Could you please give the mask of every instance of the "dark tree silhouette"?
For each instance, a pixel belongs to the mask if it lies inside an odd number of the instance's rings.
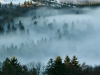
[[[4,32],[4,27],[3,29],[2,25],[0,25],[0,34],[3,34]]]
[[[3,63],[2,69],[3,75],[22,75],[22,68],[20,64],[19,62],[18,64],[18,60],[14,57],[10,58],[12,59],[6,58],[6,59]]]
[[[20,31],[24,32],[25,30],[25,29],[21,21],[20,19],[19,24]]]
[[[11,27],[9,22],[8,21],[7,29],[6,33],[11,33]]]
[[[62,63],[62,60],[60,56],[57,56],[56,60],[54,62],[51,58],[50,60],[47,67],[46,72],[48,75],[66,75],[66,70],[65,65],[66,64]]]

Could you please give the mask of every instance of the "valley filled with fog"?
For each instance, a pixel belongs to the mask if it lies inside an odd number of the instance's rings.
[[[7,28],[7,24],[5,22],[4,27],[5,31],[4,34],[0,35],[0,59],[3,61],[6,57],[10,57],[14,56],[17,57],[21,64],[25,64],[34,61],[40,61],[45,64],[48,62],[48,59],[53,58],[54,58],[59,55],[63,57],[62,59],[64,59],[66,55],[69,55],[71,57],[74,55],[76,55],[80,61],[81,62],[85,62],[88,64],[92,65],[99,64],[100,62],[99,60],[100,56],[99,51],[100,53],[100,17],[99,13],[100,11],[100,7],[96,8],[72,8],[56,9],[43,7],[41,8],[32,10],[27,13],[22,17],[15,18],[14,21],[14,26],[16,29],[16,31],[12,31],[12,30],[8,33],[6,32]],[[22,24],[23,25],[25,30],[21,32],[19,29],[18,24],[20,20]],[[12,22],[10,25],[11,28],[12,24]]]

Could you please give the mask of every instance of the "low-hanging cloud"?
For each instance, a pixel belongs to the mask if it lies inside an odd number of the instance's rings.
[[[100,42],[99,38],[100,38],[99,32],[100,34],[100,25],[99,27],[100,21],[100,15],[99,17],[100,8],[95,8],[93,12],[92,8],[81,8],[83,9],[78,8],[74,8],[66,10],[67,9],[62,9],[58,10],[54,9],[49,10],[45,8],[39,8],[41,9],[33,10],[28,13],[23,17],[21,17],[14,19],[15,23],[15,25],[18,24],[19,20],[21,20],[25,28],[25,34],[15,34],[1,35],[0,40],[0,60],[4,60],[7,57],[12,57],[13,55],[17,57],[22,64],[25,64],[34,61],[41,61],[41,62],[46,64],[50,58],[54,58],[59,55],[64,59],[66,55],[69,55],[71,58],[74,54],[75,55],[79,58],[80,62],[84,62],[84,61],[88,64],[93,65],[98,64],[100,63],[99,60],[100,57],[99,52],[100,48],[99,46]],[[85,13],[76,14],[75,11],[78,11],[83,12]],[[33,24],[36,20],[37,24]],[[33,17],[36,15],[36,18]],[[27,30],[29,30],[28,34],[27,31]],[[74,12],[71,11],[75,10],[74,11]],[[43,12],[46,11],[48,12]],[[65,28],[64,26],[65,24]]]

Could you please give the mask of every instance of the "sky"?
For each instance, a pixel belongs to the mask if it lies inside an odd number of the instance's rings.
[[[0,0],[0,2],[4,3],[8,3],[12,1],[14,3],[18,4],[19,3],[23,3],[25,0],[4,0]],[[70,1],[77,3],[75,2],[79,1],[100,1],[100,0],[57,0],[58,2],[63,1],[63,2]],[[28,0],[26,0],[26,1],[30,1]]]
[[[0,0],[1,3],[8,3],[12,1],[12,2],[16,4],[20,3],[24,3],[24,1],[30,1],[28,0]]]

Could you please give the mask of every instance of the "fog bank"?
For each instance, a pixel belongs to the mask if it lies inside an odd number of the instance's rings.
[[[26,14],[25,17],[20,17],[16,19],[14,19],[15,23],[15,25],[18,24],[19,20],[21,20],[25,28],[25,32],[24,34],[20,34],[20,32],[18,32],[15,34],[0,35],[0,60],[4,61],[3,60],[7,57],[11,57],[14,56],[18,58],[19,61],[23,64],[25,64],[34,61],[41,61],[41,62],[46,64],[50,58],[54,58],[59,55],[61,56],[64,61],[65,56],[68,55],[71,57],[74,55],[76,55],[80,61],[81,62],[86,62],[86,63],[91,65],[100,64],[99,57],[100,59],[100,54],[99,56],[100,50],[100,45],[99,47],[100,42],[99,37],[100,39],[100,34],[99,36],[100,30],[100,15],[99,17],[100,8],[95,8],[94,10],[91,8],[86,8],[78,9],[80,8],[72,9],[67,9],[69,10],[63,9],[62,11],[66,12],[64,13],[60,11],[62,10],[60,10],[52,9],[51,11],[45,8],[40,8],[42,9],[34,10],[33,10]],[[82,10],[83,13],[78,14],[74,13],[77,10]],[[36,17],[38,18],[34,18],[34,15],[38,16]],[[35,21],[37,22],[35,25]],[[74,10],[74,12],[72,12],[73,10]],[[71,13],[69,13],[70,11],[71,11]],[[45,12],[46,11],[48,12]],[[27,31],[28,30],[30,31]]]

